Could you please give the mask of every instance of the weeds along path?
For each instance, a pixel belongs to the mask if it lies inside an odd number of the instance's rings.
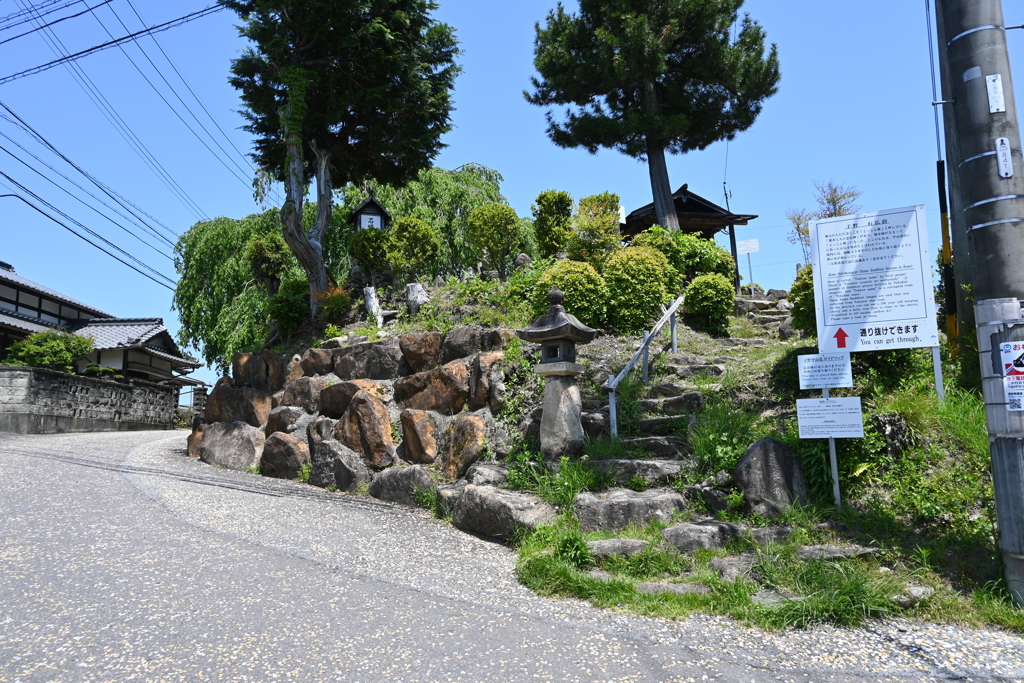
[[[465,534],[430,517],[426,512],[380,503],[369,498],[331,494],[298,483],[270,480],[251,474],[221,470],[182,457],[183,434],[178,435],[133,449],[123,461],[121,475],[187,525],[288,555],[344,575],[463,606],[490,615],[488,620],[576,634],[604,653],[578,661],[580,680],[616,678],[606,662],[615,661],[626,669],[614,673],[634,680],[687,680],[704,671],[741,680],[811,680],[827,676],[835,680],[866,680],[889,677],[905,680],[938,680],[961,677],[1012,680],[1024,679],[1024,640],[996,631],[892,621],[855,629],[821,628],[773,633],[747,628],[723,617],[696,616],[680,622],[627,615],[596,609],[581,601],[550,599],[536,595],[518,583],[514,570],[515,552],[503,546]],[[539,673],[550,650],[541,637],[515,656],[532,658]],[[448,655],[458,655],[461,645],[448,640]],[[451,636],[436,634],[441,643]]]

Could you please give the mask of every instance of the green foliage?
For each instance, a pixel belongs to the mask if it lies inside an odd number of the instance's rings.
[[[564,305],[567,311],[586,325],[597,328],[601,327],[605,321],[608,298],[608,292],[604,279],[590,264],[566,260],[558,262],[538,277],[533,294],[533,312],[538,317],[550,306],[547,297],[552,287],[557,287],[565,294]]]
[[[243,257],[253,277],[265,285],[269,294],[275,293],[284,274],[295,262],[289,249],[280,233],[271,231],[254,233],[246,243]]]
[[[615,330],[626,333],[637,333],[649,328],[648,321],[660,317],[660,307],[669,300],[668,286],[677,276],[662,253],[649,247],[629,247],[616,252],[608,259],[603,272],[609,295],[609,319]]]
[[[440,241],[429,224],[425,221],[414,217],[404,217],[396,220],[389,229],[392,241],[392,250],[389,258],[395,272],[409,282],[427,273],[431,268],[432,263],[437,260],[441,247]]]
[[[734,287],[726,277],[716,273],[714,274],[697,276],[686,288],[684,305],[687,322],[690,326],[714,336],[728,336],[729,318],[733,310],[734,300]]]
[[[572,224],[572,231],[565,249],[570,260],[588,262],[600,272],[610,253],[621,245],[621,236],[619,230],[619,210],[620,199],[617,194],[605,192],[600,194],[582,198]]]
[[[301,466],[298,471],[298,478],[300,482],[304,483],[308,483],[311,471],[311,465],[307,463]]]
[[[515,453],[506,461],[508,465],[508,484],[510,488],[526,491],[537,495],[563,510],[571,509],[577,495],[581,492],[599,490],[608,486],[611,482],[610,476],[591,467],[586,463],[563,456],[555,469],[550,469],[543,464],[542,456],[528,451],[520,451]]]
[[[550,189],[539,194],[531,208],[534,220],[534,229],[538,246],[538,252],[541,257],[553,257],[560,251],[566,250],[573,231],[572,224],[572,213],[573,203],[572,196],[567,192]]]
[[[394,186],[384,185],[372,180],[365,184],[350,184],[342,188],[343,207],[339,212],[345,216],[369,196],[368,191],[372,191],[377,200],[383,204],[393,216],[404,216],[417,218],[429,224],[441,242],[439,255],[426,272],[432,277],[439,275],[459,275],[465,268],[475,265],[474,251],[468,240],[468,217],[475,209],[485,205],[504,204],[505,199],[500,190],[501,173],[478,164],[466,164],[452,171],[434,167],[422,170],[415,179],[403,185]]]
[[[696,423],[690,433],[690,442],[694,457],[701,472],[711,474],[722,470],[733,471],[749,445],[758,439],[757,426],[758,415],[739,410],[728,402],[720,400],[708,401],[703,412],[697,416]]]
[[[389,263],[389,256],[394,250],[394,243],[390,234],[378,229],[364,229],[359,231],[349,240],[349,249],[351,255],[374,285],[377,279],[385,270]]]
[[[327,320],[338,319],[348,313],[354,303],[354,299],[351,290],[347,288],[333,286],[319,295],[321,317]],[[340,336],[340,330],[329,323],[328,328],[334,327],[338,334],[330,334],[325,330],[328,338]]]
[[[558,541],[555,547],[555,555],[557,559],[577,569],[582,570],[588,569],[594,565],[594,558],[587,546],[584,537],[578,532],[569,532]]]
[[[32,334],[26,338],[11,345],[4,363],[8,365],[24,365],[49,369],[73,374],[75,361],[91,353],[94,349],[92,339],[59,330],[47,330]]]
[[[468,222],[468,237],[477,254],[481,257],[489,269],[496,270],[501,280],[505,281],[511,265],[526,236],[524,225],[511,207],[500,205],[488,205],[477,208],[470,214]]]
[[[802,332],[805,337],[817,337],[817,324],[814,294],[814,288],[813,269],[811,265],[807,265],[798,272],[789,294],[789,302],[793,304],[792,315],[792,326]]]
[[[285,279],[276,295],[270,298],[268,309],[269,316],[275,323],[279,332],[284,335],[289,335],[301,326],[308,316],[309,306],[309,294],[308,283],[301,278]]]

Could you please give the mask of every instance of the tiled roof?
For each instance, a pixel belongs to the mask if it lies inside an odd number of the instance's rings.
[[[156,357],[171,361],[176,366],[197,368],[201,366],[202,362],[192,357],[181,355],[176,355],[164,349],[151,345],[142,345],[147,352]]]
[[[196,359],[181,353],[175,345],[173,349],[164,349],[147,342],[162,334],[168,333],[161,318],[139,318],[125,319],[111,318],[90,320],[76,326],[73,331],[79,335],[91,338],[97,350],[125,348],[133,348],[170,361],[179,367],[198,368],[203,364]]]
[[[58,301],[81,309],[86,312],[98,317],[107,318],[112,318],[113,316],[100,310],[71,298],[67,296],[22,277],[12,270],[7,270],[4,268],[0,268],[0,282],[9,282],[18,286],[29,289]]]
[[[20,330],[32,333],[53,329],[54,326],[46,324],[36,319],[28,317],[7,311],[0,311],[0,326],[8,326]]]

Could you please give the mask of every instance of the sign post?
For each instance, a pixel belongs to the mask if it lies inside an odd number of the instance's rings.
[[[837,510],[841,509],[841,503],[835,442],[836,437],[863,436],[863,426],[860,414],[860,399],[829,399],[829,388],[853,386],[851,358],[847,351],[827,354],[807,354],[798,357],[798,369],[800,390],[822,388],[822,399],[797,399],[799,438],[828,438],[834,500]]]
[[[737,254],[747,254],[748,258],[748,271],[750,279],[751,288],[754,283],[752,272],[751,253],[755,253],[759,252],[759,243],[757,239],[750,239],[737,242]]]

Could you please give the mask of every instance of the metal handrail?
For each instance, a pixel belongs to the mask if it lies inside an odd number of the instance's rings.
[[[685,294],[679,296],[664,313],[662,317],[650,332],[645,332],[641,346],[619,374],[609,380],[607,384],[609,391],[609,415],[612,440],[618,438],[616,391],[617,387],[625,377],[633,368],[639,359],[643,357],[642,374],[642,380],[645,384],[648,380],[649,368],[649,346],[651,342],[663,329],[666,323],[671,324],[671,346],[673,354],[678,351],[677,336],[677,310],[684,302]]]

